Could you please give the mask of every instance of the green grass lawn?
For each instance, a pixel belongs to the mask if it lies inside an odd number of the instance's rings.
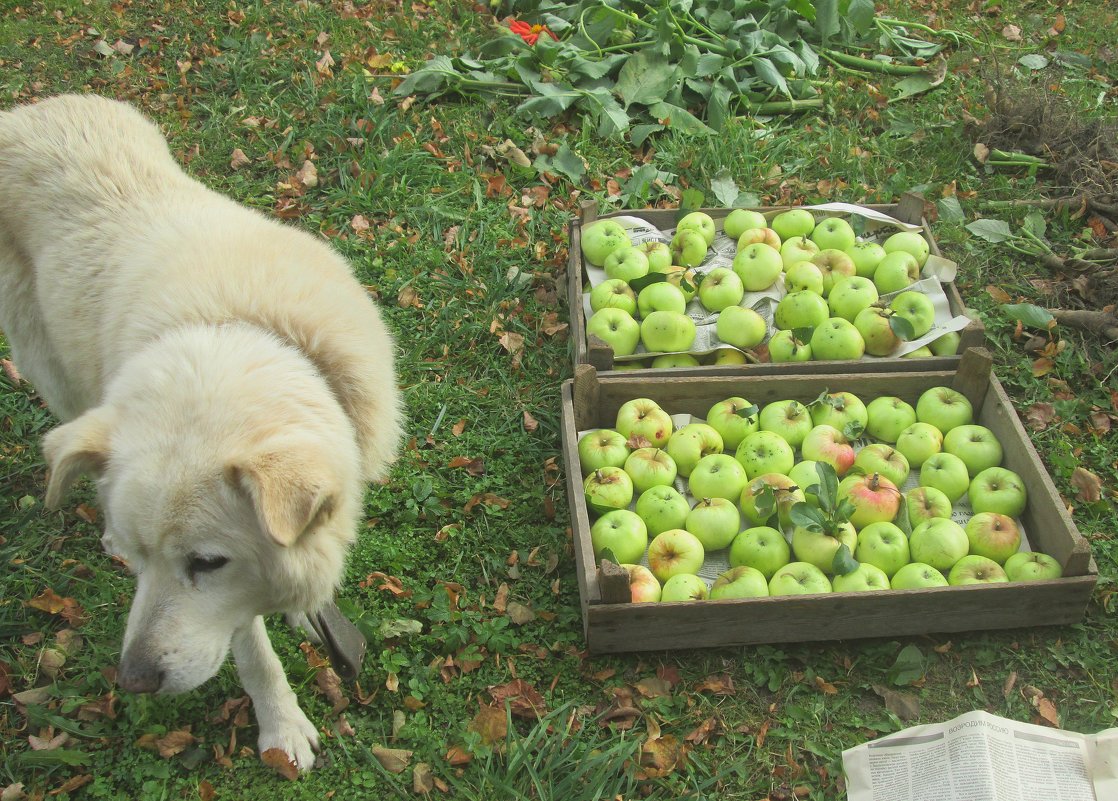
[[[977,708],[1024,721],[1055,710],[1063,727],[1089,733],[1114,725],[1118,712],[1116,599],[1118,445],[1109,429],[1118,414],[1118,361],[1113,344],[1080,329],[1059,325],[1033,350],[1000,306],[1004,298],[1058,308],[1081,302],[1038,261],[971,236],[964,227],[988,201],[1042,198],[1044,173],[988,172],[971,156],[985,108],[984,82],[1025,54],[1057,49],[1092,55],[1093,66],[1023,70],[1023,83],[1052,87],[1086,118],[1114,119],[1118,89],[1114,9],[1104,0],[1055,8],[1035,0],[967,5],[919,3],[893,13],[972,33],[985,44],[953,48],[944,85],[904,103],[885,104],[886,79],[831,73],[837,89],[817,112],[788,118],[741,120],[713,138],[664,131],[636,148],[621,138],[603,140],[577,118],[526,120],[511,115],[515,104],[482,99],[403,100],[392,95],[392,71],[415,69],[432,53],[459,54],[490,38],[492,19],[466,1],[411,4],[55,1],[1,4],[0,93],[4,107],[65,91],[94,92],[133,101],[162,125],[178,158],[205,184],[332,241],[379,299],[401,347],[400,376],[410,416],[406,447],[388,486],[368,490],[366,528],[349,562],[341,602],[372,642],[359,684],[337,695],[302,639],[275,620],[273,640],[305,709],[325,736],[321,765],[288,785],[254,755],[256,729],[231,665],[200,689],[178,698],[118,694],[105,671],[115,664],[132,587],[125,572],[102,553],[93,490],[84,484],[59,513],[43,512],[44,467],[37,442],[53,422],[29,386],[0,375],[0,789],[20,781],[32,798],[220,799],[397,797],[425,787],[446,798],[732,798],[842,798],[841,750],[876,736]],[[613,210],[612,186],[633,206],[677,204],[682,190],[697,189],[715,206],[712,182],[728,177],[763,203],[891,202],[908,190],[924,195],[940,247],[961,265],[957,285],[985,323],[997,370],[1019,411],[1052,412],[1033,440],[1095,553],[1101,579],[1084,621],[1069,627],[862,641],[671,652],[666,637],[639,655],[592,658],[584,649],[559,445],[559,385],[571,372],[564,292],[567,223],[585,200]],[[1064,254],[1089,236],[1096,247],[1117,245],[1086,216],[1047,211],[1048,239]],[[580,182],[517,163],[503,146],[508,140],[534,162],[564,145],[587,162]],[[538,725],[513,715],[513,745],[504,745],[503,694],[515,689],[540,697],[551,715]],[[1103,498],[1083,501],[1079,468],[1101,479]],[[634,187],[629,178],[644,163],[659,172],[659,183]],[[1018,225],[1024,210],[987,212]]]

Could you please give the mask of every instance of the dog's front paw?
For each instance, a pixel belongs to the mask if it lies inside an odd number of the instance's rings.
[[[298,706],[294,704],[291,708],[279,711],[267,721],[260,720],[260,734],[258,742],[258,748],[261,755],[270,749],[279,749],[285,753],[301,773],[309,771],[313,767],[315,755],[319,748],[319,739],[317,730]]]

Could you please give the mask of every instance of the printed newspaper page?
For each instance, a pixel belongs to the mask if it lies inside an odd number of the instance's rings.
[[[1118,729],[1109,729],[1097,735],[1085,735],[1008,720],[982,711],[972,711],[943,724],[917,726],[843,752],[849,801],[1111,801],[1118,798]]]

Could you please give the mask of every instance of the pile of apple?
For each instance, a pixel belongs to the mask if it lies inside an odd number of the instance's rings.
[[[1002,466],[1003,447],[990,429],[974,423],[971,402],[955,389],[941,386],[925,390],[914,406],[895,396],[882,396],[865,403],[849,391],[826,392],[809,404],[784,399],[759,408],[740,396],[714,403],[703,422],[692,422],[675,429],[671,416],[653,400],[638,397],[620,406],[614,428],[586,432],[577,443],[586,503],[596,518],[589,531],[596,558],[609,558],[629,571],[632,601],[675,601],[929,587],[1059,578],[1060,563],[1042,552],[1023,551],[1018,518],[1025,508],[1028,494],[1021,476]],[[730,565],[710,586],[698,573],[707,565]],[[964,525],[952,518],[956,503],[968,499],[970,514]]]
[[[767,351],[772,362],[849,359],[892,354],[900,342],[921,338],[933,328],[935,313],[931,299],[919,291],[903,291],[918,280],[929,253],[929,243],[916,232],[896,232],[882,242],[859,241],[849,221],[833,216],[818,222],[807,209],[792,209],[775,215],[770,224],[760,212],[735,208],[723,220],[723,232],[738,243],[732,265],[699,272],[717,233],[715,221],[703,211],[691,212],[679,220],[670,244],[654,240],[634,245],[622,224],[610,219],[596,221],[582,230],[581,249],[588,264],[603,268],[607,278],[592,288],[587,332],[610,344],[616,356],[630,356],[642,344],[648,352],[666,354],[653,359],[652,367],[699,365],[698,359],[688,353],[696,340],[696,325],[685,309],[696,295],[708,313],[717,313],[716,332],[720,342],[745,351],[761,344],[769,334],[768,323],[756,310],[740,305],[747,292],[769,291],[782,275],[786,293],[778,303]],[[914,357],[955,354],[960,335],[953,331],[906,355]],[[727,348],[716,351],[715,364],[745,360],[740,352]]]

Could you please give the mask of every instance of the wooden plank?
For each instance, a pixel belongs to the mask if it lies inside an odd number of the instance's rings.
[[[617,564],[603,558],[599,561],[598,572],[598,582],[600,590],[602,604],[630,603],[632,597],[629,582],[629,575],[627,570]]]
[[[588,606],[601,601],[595,569],[595,561],[589,534],[591,522],[584,498],[577,448],[578,435],[575,423],[573,380],[568,380],[561,386],[561,441],[567,484],[567,493],[573,537],[573,547],[576,564],[576,573],[585,629],[589,623]]]
[[[993,362],[991,354],[984,348],[968,348],[963,354],[960,360],[957,373],[951,382],[950,386],[964,395],[970,402],[976,413],[981,408],[990,384]]]

